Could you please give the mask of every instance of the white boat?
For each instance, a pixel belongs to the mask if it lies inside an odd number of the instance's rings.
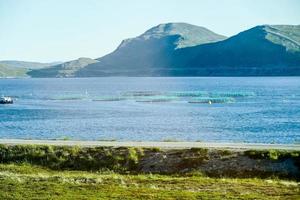
[[[11,97],[3,96],[1,97],[0,98],[0,104],[13,104],[13,99]]]

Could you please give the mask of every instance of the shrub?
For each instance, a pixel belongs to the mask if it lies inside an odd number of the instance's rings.
[[[244,155],[248,156],[249,158],[256,159],[267,159],[277,161],[275,160],[291,159],[293,160],[296,166],[300,169],[300,153],[299,151],[295,151],[277,150],[272,149],[270,150],[249,150],[244,152]]]
[[[106,170],[106,169],[118,171],[126,171],[136,169],[140,159],[143,155],[142,149],[132,148],[93,147],[88,148],[86,147],[78,148],[80,147],[58,146],[34,145],[16,145],[14,146],[0,145],[0,163],[27,163],[44,166],[54,169],[62,169],[85,170]]]

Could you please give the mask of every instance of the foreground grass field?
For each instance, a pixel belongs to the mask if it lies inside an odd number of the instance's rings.
[[[196,199],[273,199],[300,199],[300,187],[299,183],[292,181],[287,181],[276,179],[242,179],[220,178],[212,178],[204,177],[198,174],[192,173],[184,175],[159,175],[145,174],[133,175],[119,174],[107,171],[105,172],[94,172],[72,171],[51,170],[47,168],[35,166],[28,164],[0,164],[0,199],[92,199],[185,199],[189,200]]]

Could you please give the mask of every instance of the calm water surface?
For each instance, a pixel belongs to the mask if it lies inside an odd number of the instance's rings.
[[[64,138],[86,140],[133,140],[138,141],[142,140],[155,141],[170,140],[191,141],[244,142],[283,143],[300,143],[300,77],[274,77],[270,78],[262,77],[244,78],[154,78],[115,78],[44,79],[0,79],[0,94],[11,96],[15,97],[15,105],[0,105],[0,138],[45,139],[60,139]]]

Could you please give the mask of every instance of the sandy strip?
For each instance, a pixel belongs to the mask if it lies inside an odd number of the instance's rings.
[[[122,142],[116,141],[82,141],[60,140],[34,140],[12,139],[0,139],[0,144],[15,145],[21,144],[26,145],[33,145],[31,144],[40,145],[51,145],[64,146],[62,145],[71,146],[83,146],[87,147],[100,146],[127,147],[154,147],[170,149],[174,149],[197,148],[204,148],[241,149],[256,149],[260,150],[267,149],[271,149],[294,150],[300,150],[300,145],[292,144],[273,144],[251,143],[228,143],[206,142],[157,142],[147,141],[143,142],[127,141]]]

